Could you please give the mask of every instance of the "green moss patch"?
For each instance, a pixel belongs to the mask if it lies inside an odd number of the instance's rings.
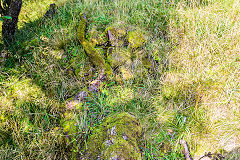
[[[129,43],[131,48],[138,48],[142,46],[144,44],[145,40],[142,33],[139,31],[130,31],[128,34],[127,39]]]
[[[133,116],[129,114],[124,112],[124,113],[117,114],[106,118],[104,122],[94,130],[87,142],[86,147],[85,157],[88,159],[95,159],[99,158],[104,159],[112,159],[116,158],[137,160],[141,159],[141,155],[140,150],[138,146],[138,142],[142,132],[142,128],[140,124],[137,119]]]

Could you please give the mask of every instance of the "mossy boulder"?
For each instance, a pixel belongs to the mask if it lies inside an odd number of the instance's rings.
[[[118,47],[124,46],[126,37],[127,34],[126,29],[123,28],[109,27],[105,29],[105,34],[106,34],[111,45],[111,46],[115,46]]]
[[[78,136],[80,132],[79,129],[79,119],[82,118],[82,112],[80,106],[80,105],[77,106],[80,108],[76,108],[75,112],[74,112],[70,110],[64,111],[66,112],[62,115],[61,122],[60,120],[61,126],[59,127],[54,128],[56,129],[55,131],[59,130],[57,134],[60,135],[60,134],[65,136],[58,137],[63,141],[63,142],[67,144],[66,146],[71,150],[74,154],[79,152],[80,145],[81,145],[78,141]]]
[[[144,36],[143,35],[140,31],[130,31],[127,36],[127,39],[131,48],[135,49],[140,47],[144,44],[145,40]]]
[[[89,58],[89,60],[93,63],[95,67],[105,70],[106,74],[110,75],[112,74],[112,70],[110,66],[108,66],[110,65],[105,63],[105,58],[104,60],[103,54],[100,53],[99,50],[98,50],[94,48],[95,46],[85,38],[85,33],[87,24],[87,20],[85,16],[85,14],[81,14],[80,19],[81,20],[77,31],[77,35],[80,42],[85,51],[85,52]]]
[[[63,132],[68,135],[76,134],[77,132],[77,121],[74,115],[71,111],[68,111],[64,113],[63,118],[61,121],[61,123],[63,128]]]
[[[124,113],[117,114],[112,116],[109,116],[100,126],[95,129],[90,137],[87,142],[86,147],[85,155],[84,159],[94,160],[98,159],[102,159],[107,160],[113,159],[140,160],[141,156],[140,150],[138,145],[140,137],[142,132],[142,128],[138,120],[133,116],[129,114],[124,112]]]
[[[107,61],[110,65],[116,72],[115,73],[116,75],[114,76],[119,78],[116,78],[117,81],[128,80],[132,79],[134,76],[131,69],[132,61],[132,54],[128,49],[120,47],[109,47],[107,53]]]

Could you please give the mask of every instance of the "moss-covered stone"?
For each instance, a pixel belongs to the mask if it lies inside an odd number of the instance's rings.
[[[126,29],[122,28],[108,27],[107,29],[106,27],[105,34],[106,34],[111,45],[112,46],[118,46],[116,47],[124,46],[125,42],[126,34],[126,32],[127,34]]]
[[[81,14],[80,18],[81,20],[78,29],[77,34],[78,38],[86,53],[89,58],[89,59],[95,66],[96,67],[101,67],[99,68],[104,69],[107,74],[112,74],[112,70],[110,66],[109,65],[105,63],[105,60],[103,56],[99,51],[95,49],[93,44],[92,44],[87,40],[86,40],[85,36],[85,32],[87,24],[87,22],[86,18],[84,14]]]
[[[62,132],[64,133],[64,137],[61,137],[61,138],[70,148],[73,153],[75,153],[79,152],[79,147],[78,138],[79,130],[78,132],[79,125],[79,121],[78,119],[80,115],[81,117],[81,113],[80,109],[77,110],[79,111],[76,115],[76,112],[72,112],[71,110],[67,110],[62,116],[61,121],[61,132],[57,133],[60,134]],[[59,128],[60,127],[55,128],[58,130]]]
[[[139,31],[130,31],[127,36],[127,39],[129,43],[130,47],[135,49],[140,47],[144,44],[145,40],[142,33]]]
[[[81,42],[86,40],[85,37],[85,33],[87,25],[87,20],[85,16],[85,14],[81,14],[80,17],[80,22],[77,32],[77,36],[79,41]]]
[[[73,113],[70,111],[68,111],[64,113],[64,117],[61,122],[62,124],[63,130],[66,134],[70,135],[76,133],[77,131],[77,126],[76,128],[77,123],[76,119],[74,117]]]
[[[141,135],[142,131],[141,125],[135,117],[129,114],[124,112],[124,113],[114,115],[109,117],[97,128],[93,132],[93,133],[87,141],[85,159],[101,159],[108,160],[112,159],[141,160],[141,155],[140,150],[138,146],[139,139]]]

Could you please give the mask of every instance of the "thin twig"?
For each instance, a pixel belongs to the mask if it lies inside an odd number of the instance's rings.
[[[193,160],[188,149],[188,147],[187,142],[183,139],[181,140],[180,141],[181,146],[182,145],[184,149],[184,153],[186,160]]]

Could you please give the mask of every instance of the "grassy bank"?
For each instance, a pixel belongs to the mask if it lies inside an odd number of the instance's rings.
[[[42,17],[52,1],[28,1],[24,3],[20,17],[19,30],[16,36],[16,41],[7,49],[2,46],[2,52],[7,53],[7,59],[0,67],[0,159],[74,159],[81,155],[84,146],[91,130],[108,115],[124,111],[131,112],[141,121],[144,132],[140,146],[144,159],[185,159],[179,141],[182,137],[187,141],[192,155],[196,157],[203,156],[205,152],[220,153],[229,157],[238,156],[230,153],[239,147],[239,123],[240,67],[239,63],[240,41],[240,4],[238,0],[176,0],[146,1],[134,0],[124,1],[71,0],[67,1],[57,2],[58,11],[52,20]],[[147,41],[144,48],[151,58],[156,61],[155,73],[120,83],[113,80],[108,81],[100,93],[91,97],[80,107],[71,112],[70,118],[76,123],[70,140],[65,137],[63,121],[68,118],[63,111],[66,100],[85,88],[86,84],[96,78],[98,74],[91,69],[92,76],[84,82],[81,77],[76,76],[75,71],[89,67],[89,60],[77,38],[76,33],[81,13],[85,13],[89,21],[88,32],[93,28],[99,31],[103,31],[108,27],[113,26],[130,30],[140,30]]]

